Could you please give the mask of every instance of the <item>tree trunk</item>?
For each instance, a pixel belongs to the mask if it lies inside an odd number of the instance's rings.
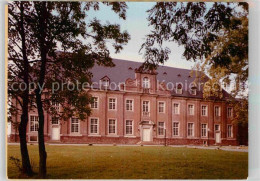
[[[44,137],[44,114],[42,104],[41,95],[37,90],[36,97],[37,107],[38,111],[39,121],[38,138],[39,156],[40,157],[39,162],[39,177],[42,178],[46,178],[47,169],[46,168],[47,153],[46,153]]]
[[[26,115],[26,113],[23,113],[21,117],[21,121],[19,125],[19,131],[20,143],[20,147],[22,162],[22,173],[28,175],[28,176],[32,176],[33,172],[31,166],[28,152],[26,138],[26,131],[28,120],[28,111]]]

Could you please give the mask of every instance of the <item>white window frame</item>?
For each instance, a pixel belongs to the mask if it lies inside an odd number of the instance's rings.
[[[150,89],[150,79],[147,77],[143,77],[142,82],[142,87],[148,89]],[[145,81],[145,79],[146,79],[146,80]]]
[[[208,124],[206,123],[201,123],[201,137],[208,137]],[[207,135],[203,135],[203,130],[205,130],[205,134]],[[203,125],[206,125],[206,128],[203,128]]]
[[[173,128],[172,132],[173,131],[172,133],[173,137],[176,137],[180,135],[180,122],[178,121],[173,121],[172,130]],[[174,123],[178,123],[178,128],[177,126],[178,132],[178,133],[176,136],[174,133],[174,128],[177,128],[175,127],[174,127]]]
[[[134,99],[126,99],[125,102],[126,109],[125,107],[126,111],[128,111],[132,111],[133,113],[134,109]],[[131,109],[128,110],[127,107],[128,104],[130,104],[126,102],[128,101],[132,101],[132,106],[131,104],[132,109],[130,110]],[[129,107],[130,107],[130,106],[129,105]]]
[[[99,109],[99,97],[97,96],[92,96],[93,98],[97,98],[97,107],[92,107],[92,103],[91,105],[91,109]],[[94,101],[93,103],[95,103]]]
[[[183,85],[179,83],[178,85],[177,83],[176,90],[176,94],[182,94],[183,92]],[[181,85],[181,89],[178,88],[179,85]]]
[[[194,126],[195,127],[193,122],[188,122],[187,125],[187,137],[194,137],[195,130]],[[192,124],[192,135],[189,135],[189,124]]]
[[[192,88],[190,90],[190,94],[192,95],[196,95],[197,93],[197,89],[195,88],[196,89]],[[193,93],[193,91],[194,91],[194,92]]]
[[[89,134],[92,135],[99,135],[99,118],[97,117],[90,117],[89,120]],[[91,119],[97,119],[97,133],[91,133]]]
[[[108,121],[108,134],[111,135],[117,135],[117,119],[115,118],[109,118]],[[115,120],[115,133],[111,133],[109,132],[110,130],[110,120]]]
[[[113,97],[109,97],[108,100],[108,109],[113,111],[117,111],[117,98]],[[110,109],[110,99],[115,99],[115,109]]]
[[[173,114],[179,115],[180,113],[180,103],[174,102],[173,105]],[[175,107],[174,106],[175,104],[178,105],[178,110],[176,114],[175,110]]]
[[[189,104],[187,105],[188,109],[188,115],[194,115],[195,111],[195,105],[193,104]],[[193,108],[191,114],[190,111],[189,106],[192,106]]]
[[[202,105],[201,106],[201,116],[208,116],[208,105]],[[203,107],[205,106],[206,107],[205,110],[205,115],[203,115]]]
[[[161,137],[165,136],[165,122],[163,121],[158,121],[158,131],[157,129],[158,132],[158,136]],[[162,134],[159,134],[160,133],[159,129],[162,129]],[[159,123],[163,123],[163,127],[159,125]]]
[[[216,117],[220,117],[221,115],[221,107],[220,106],[214,106],[214,116]],[[218,111],[218,115],[216,115],[216,108],[218,107],[219,108]]]
[[[51,124],[54,125],[59,125],[59,118],[54,116],[51,116]],[[54,117],[55,119],[56,117],[58,122],[54,124],[53,121]]]
[[[126,119],[125,122],[125,135],[129,136],[134,135],[134,120],[130,119]],[[128,124],[127,126],[127,121],[131,121],[132,123],[131,127],[132,125],[132,133],[131,134],[127,134],[127,128]]]
[[[147,112],[149,116],[150,114],[150,101],[146,100],[143,100],[142,103],[142,111],[144,115],[144,112]],[[146,111],[144,111],[144,102],[148,102],[147,107],[148,110]]]
[[[231,124],[227,124],[227,138],[233,138],[234,134],[233,136],[233,125]],[[231,126],[231,132],[229,137],[229,135],[229,126]]]
[[[80,122],[79,118],[73,117],[70,119],[70,133],[73,134],[80,134]],[[78,132],[72,132],[72,124],[78,124]],[[72,119],[77,119],[78,121],[78,123],[72,123]]]
[[[39,130],[39,116],[36,114],[30,114],[29,117],[29,122],[30,128],[29,126],[30,130],[29,128],[30,132],[38,132],[38,129],[37,131],[36,129],[35,122],[36,122],[34,119],[34,128],[35,129],[31,130],[31,116],[38,117],[38,128]]]
[[[56,112],[60,112],[60,104],[56,102],[58,101],[53,100],[51,102],[51,106],[56,110],[58,111]]]
[[[164,101],[158,101],[158,111],[159,113],[165,113],[166,106],[166,102]],[[162,106],[163,111],[161,112],[160,111],[160,103],[163,103],[163,108]]]
[[[227,118],[233,118],[233,108],[231,107],[227,107]],[[231,115],[229,115],[229,109],[231,109]]]

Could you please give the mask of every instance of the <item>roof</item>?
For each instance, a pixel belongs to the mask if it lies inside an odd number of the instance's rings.
[[[175,90],[171,91],[173,96],[190,97],[199,98],[203,98],[202,89],[203,91],[203,86],[199,87],[197,87],[197,94],[195,95],[190,94],[189,90],[190,90],[189,84],[190,85],[195,79],[195,73],[194,71],[192,77],[191,74],[192,70],[186,69],[177,68],[165,66],[160,66],[156,69],[157,75],[157,79],[161,82],[165,82],[168,86],[169,88],[176,87],[176,86],[179,82],[183,84],[183,93],[181,94],[176,94]],[[117,59],[113,59],[113,61],[115,65],[114,67],[107,67],[96,65],[89,71],[91,71],[93,75],[92,82],[99,82],[102,78],[106,76],[109,78],[110,82],[114,82],[117,85],[126,81],[128,78],[135,79],[135,69],[139,68],[142,64],[141,62],[137,62],[126,60]],[[196,72],[201,76],[196,80],[200,80],[196,83],[201,83],[205,82],[209,79],[208,78],[205,74],[201,72]],[[223,95],[228,95],[225,90]],[[205,78],[201,78],[204,74]]]

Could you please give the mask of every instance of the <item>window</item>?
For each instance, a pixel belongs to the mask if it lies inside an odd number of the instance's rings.
[[[91,104],[91,108],[93,109],[97,109],[98,107],[98,97],[93,97],[93,102]]]
[[[143,88],[145,88],[149,89],[150,87],[150,82],[148,78],[146,77],[144,77],[143,80]]]
[[[60,108],[58,101],[54,100],[52,100],[51,105],[52,103],[52,107],[56,110],[55,111],[59,112],[59,106]]]
[[[164,134],[164,122],[158,122],[158,134],[159,136],[163,136]]]
[[[90,121],[90,133],[93,134],[98,134],[98,119],[96,118],[91,118]]]
[[[159,102],[158,108],[159,107],[158,109],[159,113],[165,113],[165,103],[163,102]]]
[[[188,114],[190,115],[194,115],[194,105],[188,105]]]
[[[133,111],[133,100],[126,100],[126,110],[129,111]]]
[[[202,110],[201,115],[203,116],[207,116],[208,114],[207,106],[203,105],[201,107],[201,112]]]
[[[30,116],[30,130],[31,132],[35,132],[38,131],[39,125],[39,117],[37,116]]]
[[[232,125],[228,125],[227,136],[228,138],[232,138],[233,136],[233,126]]]
[[[192,87],[190,91],[191,96],[192,95],[196,95],[196,89],[197,91],[196,87]]]
[[[173,113],[175,114],[179,114],[180,113],[179,108],[179,106],[180,108],[179,103],[174,103],[173,106]]]
[[[230,106],[227,110],[227,116],[228,118],[232,118],[233,116],[233,108],[230,108]]]
[[[104,88],[108,88],[109,86],[109,80],[107,79],[103,79],[102,82],[102,84]]]
[[[207,137],[207,124],[202,124],[201,127],[201,136],[203,137]]]
[[[179,122],[173,122],[173,136],[179,136]]]
[[[149,116],[149,101],[143,101],[143,115],[145,116]]]
[[[79,133],[79,119],[77,118],[72,118],[71,121],[71,133]]]
[[[109,109],[112,110],[116,110],[116,99],[114,98],[109,98]]]
[[[215,106],[215,117],[219,117],[220,115],[220,107],[219,106]]]
[[[54,116],[53,118],[52,116],[52,124],[54,125],[58,125],[59,123],[59,118]]]
[[[215,125],[215,131],[220,131],[220,125]]]
[[[193,135],[194,137],[194,123],[188,123],[188,136],[192,137]]]
[[[178,84],[177,86],[176,93],[178,94],[182,94],[182,84]]]
[[[126,120],[126,135],[132,135],[133,133],[133,121],[131,120]]]
[[[108,129],[109,134],[116,134],[116,120],[114,119],[109,119],[109,131]]]

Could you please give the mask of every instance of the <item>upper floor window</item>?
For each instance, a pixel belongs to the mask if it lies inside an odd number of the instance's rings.
[[[182,94],[182,84],[178,84],[176,90],[177,95],[178,94]]]
[[[215,106],[215,117],[219,117],[221,115],[220,112],[220,107],[219,106]]]
[[[163,102],[159,102],[158,105],[158,109],[159,113],[165,113],[165,103]]]
[[[215,131],[220,131],[220,125],[216,124],[215,127]]]
[[[207,116],[208,112],[207,107],[206,105],[202,105],[201,108],[201,115],[203,116]]]
[[[178,103],[174,103],[173,106],[173,113],[175,114],[179,114],[180,112],[180,104]]]
[[[194,105],[190,104],[189,106],[188,104],[188,114],[190,115],[194,115]]]
[[[59,123],[59,118],[54,116],[52,118],[52,124],[54,125],[58,125]]]
[[[150,82],[148,78],[149,77],[144,77],[143,80],[143,88],[150,88]]]
[[[116,110],[116,99],[114,98],[109,98],[109,110]]]
[[[38,131],[39,125],[39,117],[37,116],[30,116],[30,130],[31,132],[35,132]]]
[[[190,93],[192,95],[196,95],[197,91],[197,88],[195,86],[191,88]]]
[[[51,103],[52,107],[56,110],[55,111],[59,112],[60,105],[58,101],[54,100],[52,100]]]
[[[158,134],[159,136],[163,136],[165,134],[164,131],[164,124],[165,126],[164,122],[158,122]]]
[[[227,116],[228,118],[232,118],[233,116],[233,108],[229,108],[231,107],[227,108]]]
[[[102,86],[106,89],[109,87],[110,83],[110,79],[106,76],[102,78],[101,81]]]
[[[126,100],[126,110],[129,111],[133,111],[133,100]]]
[[[143,101],[143,115],[145,116],[149,116],[149,101]]]
[[[93,102],[91,104],[91,108],[96,109],[98,108],[98,97],[93,97]]]

